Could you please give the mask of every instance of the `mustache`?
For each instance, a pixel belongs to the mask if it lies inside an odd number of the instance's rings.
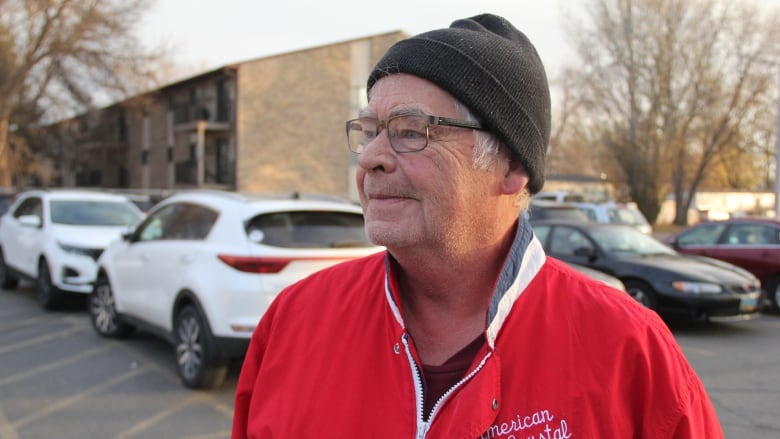
[[[400,186],[389,183],[373,182],[365,181],[363,190],[364,195],[368,198],[408,198],[417,199],[416,191],[405,185]]]

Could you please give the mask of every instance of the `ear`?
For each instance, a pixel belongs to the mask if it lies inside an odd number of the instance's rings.
[[[502,193],[507,194],[515,194],[521,191],[528,184],[529,180],[528,174],[522,165],[515,160],[511,160],[508,167],[501,184]]]

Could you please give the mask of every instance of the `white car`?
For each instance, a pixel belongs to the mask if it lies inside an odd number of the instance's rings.
[[[574,204],[592,221],[602,223],[625,224],[635,227],[640,231],[648,235],[652,234],[652,227],[634,202],[626,203],[607,202],[599,203],[575,202]]]
[[[119,338],[129,335],[135,327],[141,327],[164,338],[173,345],[182,382],[189,388],[210,388],[221,384],[230,359],[243,357],[252,333],[261,316],[283,288],[314,272],[337,263],[384,250],[369,243],[365,235],[362,208],[349,202],[299,197],[286,198],[244,195],[232,192],[202,190],[175,194],[158,203],[134,232],[113,243],[100,257],[98,278],[89,302],[89,310],[93,326],[100,335]]]
[[[30,279],[36,283],[36,294],[39,304],[46,309],[58,308],[63,302],[65,293],[76,293],[87,294],[91,292],[97,271],[96,260],[107,245],[121,236],[122,231],[137,224],[143,217],[142,212],[126,197],[114,194],[76,190],[31,190],[20,193],[0,220],[0,285],[4,288],[16,288],[20,279]]]

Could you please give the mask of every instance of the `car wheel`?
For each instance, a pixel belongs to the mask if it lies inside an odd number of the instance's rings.
[[[95,285],[92,292],[89,297],[89,307],[90,319],[94,328],[101,336],[117,338],[122,338],[127,336],[133,332],[134,327],[122,321],[118,315],[116,309],[114,297],[108,278],[105,276],[100,276],[96,281]]]
[[[226,375],[227,367],[226,361],[217,357],[214,344],[214,338],[211,333],[206,320],[198,309],[193,305],[185,305],[177,314],[175,319],[174,330],[175,351],[177,360],[179,374],[184,385],[190,388],[213,388],[219,386],[223,381]]]
[[[10,273],[4,261],[4,255],[1,249],[0,252],[0,286],[4,289],[13,289],[17,287],[19,282],[18,278]]]
[[[647,308],[654,309],[655,305],[655,293],[649,285],[640,281],[624,281],[627,293],[639,303]]]
[[[45,309],[51,310],[59,308],[62,304],[63,300],[62,294],[52,283],[49,267],[46,260],[42,259],[39,264],[38,276],[36,282],[36,295],[39,305]]]
[[[771,310],[775,312],[780,312],[780,274],[769,281],[766,287],[767,295],[771,303]]]

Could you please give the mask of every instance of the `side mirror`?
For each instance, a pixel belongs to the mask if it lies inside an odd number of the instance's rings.
[[[574,255],[577,256],[582,257],[586,257],[592,260],[596,255],[595,251],[596,250],[591,247],[579,247],[574,250]]]
[[[40,216],[35,215],[23,215],[18,218],[19,223],[24,226],[36,228],[40,228],[42,224]]]
[[[135,227],[131,226],[125,226],[121,232],[120,236],[122,240],[129,242],[131,242],[135,233]]]

